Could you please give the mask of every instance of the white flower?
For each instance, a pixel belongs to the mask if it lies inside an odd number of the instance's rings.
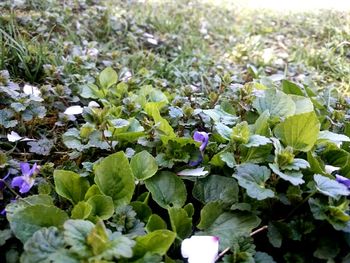
[[[7,137],[8,141],[13,142],[15,142],[20,140],[24,137],[22,137],[17,133],[13,131],[12,130],[10,134],[7,134]]]
[[[186,169],[181,171],[177,173],[177,175],[184,176],[203,176],[209,173],[208,171],[204,171],[204,167],[198,167],[200,168],[192,169]]]
[[[34,86],[28,85],[26,84],[23,88],[23,92],[28,95],[32,95],[36,97],[40,97],[41,95],[41,93],[39,89],[37,89],[39,88]]]
[[[77,115],[82,113],[83,112],[83,108],[80,106],[79,107],[78,105],[69,107],[65,110],[64,114],[71,115]]]
[[[7,134],[7,137],[8,141],[12,142],[21,141],[35,141],[34,139],[30,139],[26,137],[22,137],[17,133],[13,131],[12,130],[10,134]]]
[[[88,105],[89,108],[99,108],[100,106],[97,102],[93,101],[90,101]]]
[[[95,57],[97,57],[99,53],[99,50],[95,48],[91,48],[87,49],[87,52],[86,52],[88,56]]]
[[[340,169],[340,167],[333,166],[329,165],[325,165],[325,172],[329,174],[333,174],[331,173],[333,172]]]
[[[119,79],[124,82],[125,82],[129,81],[132,76],[132,73],[131,72],[127,70],[127,71],[123,73],[122,77]]]
[[[152,38],[147,38],[147,42],[153,45],[158,45],[158,41],[156,39]]]
[[[219,246],[219,238],[214,236],[193,236],[184,240],[181,245],[181,253],[184,258],[188,258],[188,263],[214,263],[218,254]]]

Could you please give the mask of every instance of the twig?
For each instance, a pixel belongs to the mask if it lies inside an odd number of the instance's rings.
[[[19,198],[21,198],[21,196],[11,188],[7,182],[4,181],[6,180],[1,179],[0,181],[2,181],[11,193],[15,195],[16,199]]]
[[[260,232],[267,229],[268,227],[269,226],[265,225],[264,226],[254,231],[250,234],[250,238],[251,237]]]
[[[256,230],[251,233],[250,232],[250,237],[251,237],[260,232],[268,228],[268,227],[269,226],[265,225],[260,228]],[[216,258],[215,261],[217,261],[219,259],[230,250],[230,247],[225,248]]]
[[[302,200],[302,202],[297,205],[286,217],[278,221],[284,221],[289,218],[302,206],[315,194],[318,192],[315,191],[313,192],[311,192],[307,197]]]

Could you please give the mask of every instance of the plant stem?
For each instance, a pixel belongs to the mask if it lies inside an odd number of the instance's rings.
[[[19,198],[21,198],[21,196],[14,191],[8,184],[8,183],[1,179],[1,180],[10,191],[11,193],[15,195],[16,199]]]
[[[278,221],[283,221],[287,219],[293,215],[298,209],[306,203],[309,199],[310,198],[315,194],[316,194],[316,191],[312,192],[308,195],[308,196],[304,198],[302,202],[297,205],[286,217]]]
[[[265,225],[263,226],[260,228],[259,228],[256,230],[250,233],[250,237],[251,237],[260,232],[267,229],[268,227],[269,226]],[[230,247],[225,248],[216,258],[215,261],[217,261],[219,259],[230,250]]]

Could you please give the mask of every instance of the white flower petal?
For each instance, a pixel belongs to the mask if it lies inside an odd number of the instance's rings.
[[[200,168],[192,169],[186,169],[181,171],[177,173],[177,175],[186,176],[203,176],[209,173],[208,171],[204,171],[204,167],[198,167]]]
[[[214,236],[193,236],[184,240],[181,245],[181,253],[184,258],[188,258],[188,263],[214,263],[216,258],[218,254],[219,246],[219,238]]]
[[[153,35],[148,33],[144,33],[143,36],[147,38],[154,38],[154,36]]]
[[[101,106],[96,102],[94,101],[90,101],[88,105],[89,108],[95,108],[93,107],[98,108]]]
[[[13,131],[12,130],[10,134],[7,134],[7,137],[8,141],[13,142],[15,142],[20,140],[24,137],[22,137],[17,133]]]
[[[329,174],[330,174],[335,171],[340,169],[340,167],[337,167],[329,165],[325,165],[325,172]]]
[[[32,139],[25,137],[20,141],[26,142],[24,141],[35,141],[35,139]]]
[[[77,115],[82,113],[83,112],[83,108],[80,106],[79,106],[75,105],[77,106],[72,106],[67,108],[64,113],[64,114],[71,115]]]
[[[122,77],[119,79],[124,82],[125,82],[129,81],[132,76],[132,73],[129,71],[125,71],[127,72],[123,73]]]
[[[158,45],[158,41],[155,39],[151,38],[147,38],[148,43],[149,43],[153,45]]]
[[[36,97],[40,97],[41,95],[41,93],[39,89],[37,89],[39,88],[34,86],[28,85],[26,84],[23,88],[23,92],[28,95],[32,95]]]
[[[97,57],[99,53],[99,50],[95,48],[91,48],[87,49],[87,52],[86,52],[88,56],[95,57]]]

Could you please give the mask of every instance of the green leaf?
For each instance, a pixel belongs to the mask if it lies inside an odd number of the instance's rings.
[[[111,196],[113,200],[116,207],[120,205],[129,204],[131,200],[135,188],[134,177],[127,158],[123,152],[120,152],[110,155],[95,165],[94,169],[95,173],[95,181],[101,192],[106,195]]]
[[[123,257],[126,258],[130,258],[132,255],[132,248],[135,242],[117,232],[110,234],[107,230],[103,222],[104,221],[99,221],[94,227],[88,235],[86,239],[86,243],[92,248],[92,252],[94,255],[93,259],[98,262],[102,260],[110,260]]]
[[[84,198],[85,201],[89,199],[91,197],[95,195],[99,195],[103,194],[101,192],[96,184],[93,184],[87,191]]]
[[[4,245],[8,239],[10,239],[12,236],[12,231],[9,229],[3,229],[5,230],[0,230],[0,247]]]
[[[253,106],[259,113],[260,114],[264,113],[266,111],[273,117],[277,116],[278,117],[285,117],[293,115],[295,112],[296,108],[295,104],[293,100],[290,96],[286,94],[281,91],[274,89],[269,89],[265,91],[265,96],[263,97],[258,97],[254,100],[253,105]]]
[[[84,197],[86,192],[90,186],[88,181],[84,178],[80,176],[80,175],[70,171],[60,170],[55,170],[54,172],[54,176],[55,188],[56,192],[63,197],[69,200],[74,204],[76,204],[80,201],[84,200]]]
[[[45,263],[43,262],[74,263],[80,262],[72,256],[65,248],[65,243],[62,235],[61,235],[56,227],[50,227],[48,228],[42,228],[34,233],[32,237],[25,243],[24,248],[24,252],[21,257],[21,262],[25,263],[40,262]]]
[[[216,123],[215,128],[219,135],[226,140],[229,141],[231,137],[232,131],[233,130],[229,127],[221,123]]]
[[[148,233],[153,232],[157,230],[163,229],[167,229],[167,225],[165,221],[158,215],[156,214],[152,214],[149,218],[147,223],[145,227]]]
[[[80,201],[82,202],[77,203],[73,208],[71,212],[71,218],[74,219],[84,219],[88,218],[91,213],[92,209],[92,206],[88,203],[84,201]]]
[[[176,137],[176,135],[173,130],[173,129],[170,125],[167,120],[161,117],[159,110],[156,103],[154,102],[148,102],[150,103],[146,103],[145,108],[146,113],[151,116],[154,120],[156,125],[157,125],[158,130],[162,132],[162,134],[168,136],[172,137]]]
[[[226,203],[232,204],[238,201],[238,186],[234,179],[232,178],[216,175],[212,175],[205,178],[196,180],[192,193],[195,198],[203,203],[208,203],[214,201],[221,200]]]
[[[202,208],[201,213],[201,220],[199,224],[196,226],[200,229],[204,229],[210,227],[210,225],[212,225],[220,214],[224,212],[225,204],[219,200],[215,201],[213,201],[208,203]]]
[[[108,246],[108,234],[104,224],[103,225],[103,221],[99,221],[87,236],[86,239],[86,243],[91,247],[93,255],[98,255],[102,253]]]
[[[194,207],[192,203],[187,203],[189,204],[186,204],[183,208],[187,213],[189,217],[193,217],[194,213],[195,212]]]
[[[153,254],[164,255],[165,255],[171,245],[174,241],[176,237],[175,233],[168,230],[156,230],[146,235],[142,236],[136,238],[136,244],[133,251],[134,253],[134,257],[132,258],[139,258],[143,256],[148,252]]]
[[[290,81],[286,80],[282,80],[282,90],[287,94],[292,94],[302,96],[304,96],[304,94],[301,88],[296,84]]]
[[[270,222],[268,226],[268,230],[267,235],[268,238],[270,243],[271,243],[273,247],[278,248],[280,248],[282,244],[283,237],[277,226],[275,226],[275,224],[271,222]]]
[[[274,260],[271,256],[264,252],[256,252],[254,256],[255,263],[276,263],[276,261],[274,261]]]
[[[14,214],[19,211],[27,207],[34,205],[40,205],[53,206],[53,202],[52,198],[48,195],[33,195],[25,198],[21,198],[16,200],[16,202],[12,202],[7,205],[6,208],[6,216],[9,223],[12,219]]]
[[[265,162],[270,159],[272,147],[272,144],[268,144],[261,146],[257,147],[253,147],[249,148],[243,147],[239,150],[241,150],[241,163],[251,162],[252,163],[261,163]]]
[[[319,174],[314,174],[314,179],[316,183],[316,188],[322,193],[326,195],[337,199],[341,196],[346,196],[350,195],[350,192],[346,186],[338,182],[327,177],[323,176]]]
[[[68,129],[62,136],[63,143],[64,143],[66,147],[70,149],[74,149],[79,151],[83,151],[84,150],[84,146],[81,141],[80,138],[80,134],[79,130],[75,128],[70,128],[72,129]]]
[[[244,121],[244,122],[239,123],[232,129],[231,138],[233,142],[244,144],[247,144],[249,140],[250,136],[250,132],[249,128],[248,123]]]
[[[265,188],[265,182],[269,179],[271,174],[270,170],[266,167],[248,163],[249,164],[243,164],[237,167],[237,174],[233,174],[233,177],[237,179],[240,186],[246,189],[249,196],[258,200],[262,200],[267,198],[271,198],[275,196],[273,191],[269,189]]]
[[[285,119],[285,121],[277,125],[274,130],[275,135],[282,141],[287,145],[292,147],[296,150],[307,152],[313,147],[318,137],[320,126],[320,124],[315,113],[311,111],[310,113],[306,113],[292,116]]]
[[[107,150],[111,148],[111,147],[104,138],[103,132],[95,129],[89,136],[89,140],[87,145],[90,147],[93,147],[98,148],[103,150]]]
[[[348,165],[350,162],[350,153],[342,149],[334,148],[333,149],[327,150],[323,152],[321,156],[325,161],[328,164],[333,166],[342,167]]]
[[[52,226],[61,227],[68,218],[68,216],[65,212],[54,206],[50,206],[39,204],[37,205],[29,206],[15,212],[12,216],[10,222],[11,229],[16,237],[24,243],[38,230],[43,227],[47,227]]]
[[[220,105],[216,105],[214,109],[203,110],[203,113],[207,115],[216,123],[221,123],[225,125],[233,125],[237,120],[239,118],[223,110]]]
[[[130,165],[132,170],[135,177],[136,178],[140,180],[145,180],[151,177],[157,172],[158,168],[158,167],[157,163],[155,159],[151,154],[146,151],[143,151],[138,153],[131,158]]]
[[[108,219],[113,215],[114,211],[114,207],[112,198],[108,196],[102,195],[94,195],[87,200],[87,204],[89,204],[90,205],[92,209],[90,215],[97,219],[98,218],[103,220],[107,220]]]
[[[106,229],[102,221],[100,221],[95,225],[88,221],[82,220],[68,220],[64,225],[64,238],[66,242],[70,247],[70,251],[78,255],[81,260],[86,259],[93,260],[93,262],[100,262],[103,260],[110,260],[121,257],[128,258],[132,256],[132,247],[135,242],[124,236],[123,236],[118,232],[112,233]]]
[[[309,151],[308,153],[307,151],[307,160],[310,165],[310,171],[321,174],[324,173],[323,169],[320,163],[320,160],[316,157],[315,157],[313,152]]]
[[[313,255],[317,258],[326,260],[330,260],[333,259],[339,254],[340,250],[340,245],[337,238],[330,236],[323,236],[322,238],[318,240],[317,244],[317,248],[315,251]]]
[[[269,122],[270,115],[268,110],[265,110],[264,112],[260,114],[259,118],[255,121],[255,123],[253,127],[253,132],[258,135],[267,136],[265,137],[270,137],[271,133],[269,124],[268,120]]]
[[[236,212],[225,211],[221,205],[217,202],[211,202],[204,206],[201,212],[201,218],[200,223],[196,226],[202,230],[201,234],[217,236],[220,238],[220,248],[224,248],[229,247],[237,236],[242,235],[249,235],[251,231],[259,225],[261,220],[256,216],[250,213],[246,212]]]
[[[344,142],[350,142],[350,138],[348,136],[341,134],[334,133],[327,130],[323,130],[325,131],[320,131],[318,138],[318,140],[323,140],[330,141],[337,144],[337,143]]]
[[[234,154],[230,152],[221,152],[223,153],[219,153],[220,158],[228,167],[233,168],[236,163],[235,159],[234,158]]]
[[[129,125],[123,132],[118,132],[117,129],[115,129],[111,131],[113,135],[111,138],[114,140],[120,141],[124,141],[131,142],[136,141],[139,137],[144,136],[144,129],[143,127],[138,120],[134,118],[131,118],[128,120],[130,124]]]
[[[293,100],[296,106],[296,109],[294,115],[310,112],[314,111],[314,107],[312,101],[308,98],[303,97],[301,96],[291,95],[291,97]]]
[[[147,222],[149,218],[152,214],[152,211],[150,207],[146,204],[140,201],[133,201],[135,202],[131,202],[130,204],[135,212],[137,213],[137,218],[144,222]]]
[[[187,237],[191,234],[192,230],[192,217],[190,217],[187,213],[185,209],[181,208],[168,208],[168,211],[172,230],[176,233],[179,238],[183,239]]]
[[[325,220],[331,224],[335,228],[333,229],[344,231],[350,233],[350,217],[347,212],[349,208],[349,201],[344,202],[337,207],[329,205],[326,200],[322,200],[311,198],[309,200],[310,209],[315,219],[320,220]]]
[[[99,77],[99,81],[103,89],[107,89],[109,88],[118,81],[118,76],[116,72],[110,67],[106,67],[100,74]]]
[[[107,223],[110,226],[117,231],[124,234],[125,235],[130,238],[133,238],[140,235],[144,235],[146,233],[144,227],[144,223],[143,223],[137,218],[137,214],[136,213],[131,205],[127,205],[125,206],[121,206],[117,208],[114,215]]]
[[[14,117],[14,112],[11,110],[7,108],[3,109],[0,109],[0,127],[3,126],[4,128],[8,128],[15,127],[18,123],[18,121],[16,120],[12,120],[13,115]]]
[[[252,147],[256,147],[272,143],[270,139],[264,136],[258,135],[255,134],[255,135],[250,136],[249,139],[248,144],[247,142],[244,146],[249,148]]]
[[[71,246],[70,251],[78,255],[83,258],[87,258],[91,256],[92,256],[92,251],[91,253],[90,247],[86,242],[87,237],[94,227],[94,224],[89,221],[81,220],[67,220],[64,224],[64,239],[67,244],[67,245]]]
[[[294,185],[299,185],[304,183],[305,182],[303,179],[303,174],[299,171],[285,171],[281,172],[276,164],[271,164],[270,162],[269,166],[276,175],[287,181],[288,181]]]
[[[145,181],[146,188],[151,192],[153,200],[157,202],[158,205],[166,209],[169,207],[178,207],[178,208],[182,207],[185,203],[187,196],[186,188],[184,182],[177,176],[173,173],[164,171],[157,174],[151,178]]]
[[[298,170],[309,168],[310,166],[310,164],[306,160],[299,158],[294,158],[292,162],[290,164],[286,165],[283,166],[283,169],[288,170],[295,170],[300,171]]]
[[[36,141],[32,141],[27,143],[30,147],[29,151],[36,154],[41,155],[47,156],[49,155],[52,148],[53,148],[54,144],[53,140],[50,140],[45,137],[42,137],[42,138]]]

